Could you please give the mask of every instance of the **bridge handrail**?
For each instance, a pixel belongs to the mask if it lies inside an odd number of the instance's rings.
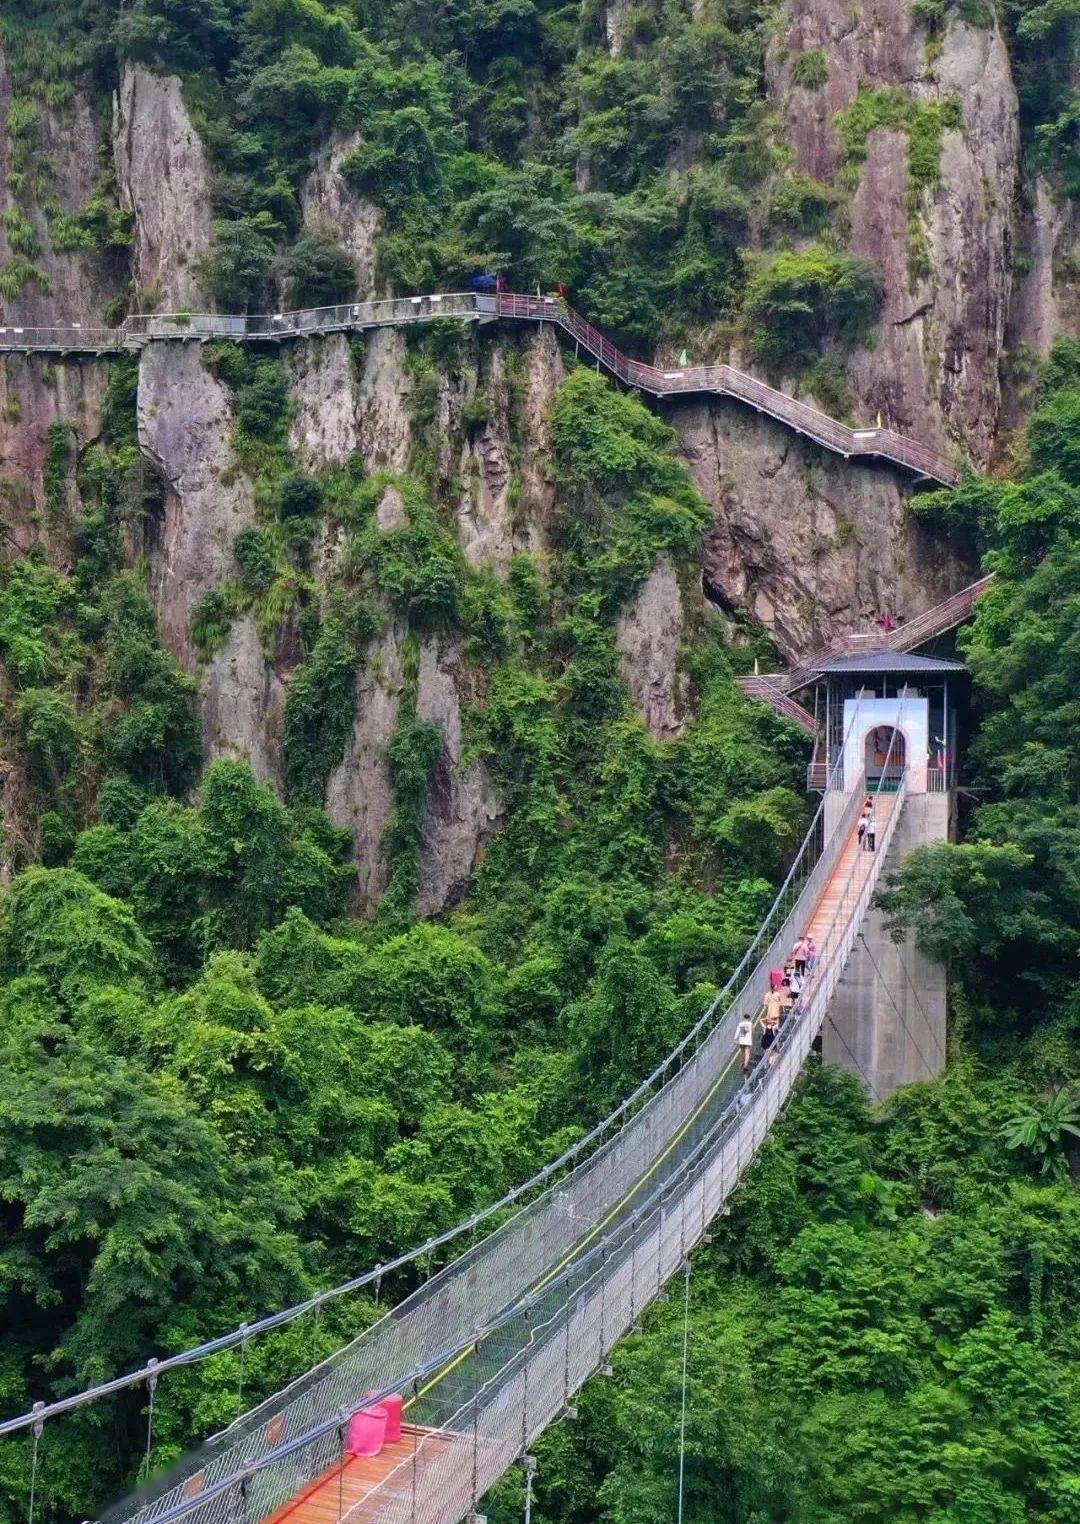
[[[788,695],[807,685],[827,664],[844,656],[893,650],[907,651],[962,622],[967,613],[994,582],[994,574],[990,573],[956,592],[937,604],[888,631],[855,632],[835,639],[812,656],[785,672],[762,675],[760,679]]]
[[[809,735],[817,737],[818,725],[813,715],[802,705],[788,695],[776,684],[760,674],[748,674],[737,678],[738,685],[748,697],[758,698],[767,703],[778,713],[790,719]]]

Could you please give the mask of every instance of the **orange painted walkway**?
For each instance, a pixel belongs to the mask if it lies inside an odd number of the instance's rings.
[[[834,918],[846,898],[850,907],[854,904],[874,866],[877,854],[859,848],[856,823],[842,848],[835,865],[806,929],[815,940],[821,957],[827,935]],[[874,823],[878,852],[888,822],[896,806],[897,794],[883,793],[875,796],[874,811]]]
[[[343,1465],[337,1464],[310,1483],[294,1498],[266,1518],[265,1524],[334,1524],[347,1517],[349,1524],[371,1524],[385,1504],[388,1496],[411,1490],[414,1466],[418,1475],[457,1440],[458,1436],[405,1424],[399,1441],[386,1445],[377,1456],[348,1458]],[[382,1486],[396,1471],[397,1476],[387,1489]]]

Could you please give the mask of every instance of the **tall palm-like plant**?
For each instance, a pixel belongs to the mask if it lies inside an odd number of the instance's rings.
[[[1062,1177],[1066,1170],[1066,1140],[1069,1135],[1080,1138],[1080,1107],[1076,1090],[1063,1087],[1043,1103],[1031,1105],[1014,1115],[1000,1130],[1008,1149],[1029,1149],[1040,1161],[1041,1173]]]

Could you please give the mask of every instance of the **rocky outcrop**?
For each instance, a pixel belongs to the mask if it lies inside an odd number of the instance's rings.
[[[448,907],[463,898],[474,869],[501,816],[500,800],[484,764],[478,760],[462,771],[463,743],[461,709],[473,696],[474,680],[462,660],[458,641],[434,636],[421,646],[417,692],[417,719],[440,727],[444,746],[430,776],[424,815],[418,912],[426,915]]]
[[[563,352],[551,327],[528,339],[523,351],[524,385],[520,404],[519,425],[521,448],[521,516],[523,527],[520,537],[520,550],[540,551],[547,541],[555,500],[555,483],[552,459],[551,410],[555,395],[566,376]]]
[[[104,254],[98,249],[64,253],[54,248],[45,206],[67,213],[77,213],[89,200],[99,182],[104,145],[100,119],[91,100],[78,91],[65,106],[54,108],[41,100],[33,102],[37,118],[26,139],[22,186],[13,178],[15,151],[8,131],[0,131],[0,212],[11,214],[32,231],[33,247],[13,250],[4,219],[0,218],[0,267],[21,252],[39,277],[27,279],[17,297],[0,299],[0,314],[5,322],[30,327],[79,325],[86,328],[102,325],[102,307],[122,291],[127,272],[126,261],[120,253]],[[0,52],[0,124],[7,122],[14,94],[12,83]]]
[[[6,533],[5,555],[28,549],[40,534],[58,557],[65,555],[66,536],[60,535],[54,548],[44,482],[50,425],[61,422],[72,426],[64,507],[73,511],[77,506],[73,476],[81,451],[98,437],[109,370],[107,362],[88,359],[56,363],[41,356],[11,356],[0,361],[0,479],[2,495],[0,514]]]
[[[409,398],[411,389],[406,364],[405,338],[399,329],[384,328],[371,331],[366,335],[356,394],[356,415],[359,443],[368,470],[388,469],[400,473],[407,470],[412,432]]]
[[[923,193],[920,208],[929,274],[918,274],[909,238],[908,136],[882,127],[872,131],[850,213],[850,248],[873,261],[882,275],[883,301],[874,347],[855,353],[847,369],[861,420],[872,421],[879,413],[888,424],[944,451],[957,444],[985,463],[992,447],[999,406],[999,369],[1008,303],[1011,212],[1018,154],[1016,100],[1005,42],[998,26],[980,27],[952,18],[938,47],[931,49],[906,0],[874,0],[853,10],[845,0],[811,0],[799,6],[768,64],[770,94],[780,103],[796,169],[827,183],[836,183],[844,151],[835,126],[836,114],[852,104],[860,88],[898,87],[920,103],[958,103],[963,126],[943,132],[939,184]],[[792,59],[816,47],[824,52],[829,74],[822,88],[810,90],[792,84]]]
[[[365,299],[375,295],[376,261],[376,241],[380,223],[379,210],[375,205],[350,191],[340,172],[341,161],[359,144],[359,134],[334,140],[321,151],[310,174],[301,189],[301,205],[305,222],[310,226],[322,226],[331,231],[352,259],[356,275],[358,298]]]
[[[258,778],[281,783],[285,684],[263,653],[254,618],[248,614],[235,621],[223,646],[213,655],[201,677],[201,705],[204,757],[226,756],[247,761]]]
[[[703,572],[707,592],[726,610],[746,612],[762,623],[786,658],[796,660],[841,634],[869,627],[886,611],[898,619],[912,616],[974,579],[974,569],[958,560],[943,541],[930,535],[906,511],[907,484],[900,473],[878,463],[847,461],[814,446],[767,418],[723,401],[679,404],[669,415],[679,434],[681,450],[716,518],[703,543]]]
[[[654,740],[668,740],[682,732],[687,687],[677,665],[684,634],[683,601],[674,565],[667,555],[659,558],[634,599],[621,611],[616,630],[616,646],[620,654],[620,670],[638,713]]]
[[[200,345],[165,341],[148,346],[141,353],[138,398],[139,445],[158,469],[165,487],[164,521],[152,543],[152,582],[163,642],[189,671],[197,663],[190,632],[190,613],[206,591],[236,574],[232,546],[240,531],[256,522],[252,484],[239,468],[231,446],[232,416],[227,391],[202,365]]]
[[[341,467],[362,444],[357,418],[358,398],[349,340],[345,334],[334,334],[294,345],[289,353],[293,382],[295,412],[290,434],[290,445],[298,461],[305,469],[315,471],[321,466]]]
[[[326,797],[327,810],[336,824],[351,831],[357,874],[356,897],[358,910],[372,912],[385,888],[389,871],[384,838],[394,805],[394,792],[386,750],[397,726],[404,683],[402,652],[404,628],[390,623],[370,649],[357,680],[355,718],[343,760],[330,777]]]
[[[519,350],[496,345],[480,349],[480,375],[477,387],[488,407],[487,420],[468,431],[458,465],[463,490],[458,510],[459,537],[468,562],[504,573],[513,553],[542,551],[547,541],[554,502],[554,480],[551,466],[550,411],[554,395],[566,374],[555,335],[549,332],[531,335]]]
[[[1031,362],[1034,357],[1045,357],[1058,336],[1080,334],[1080,282],[1076,281],[1080,262],[1080,210],[1076,201],[1060,193],[1040,174],[1019,210],[1016,229],[1016,263],[1007,334],[1008,363],[1003,372],[1005,406],[1002,422],[1014,428],[1027,412],[1031,399]]]
[[[457,640],[433,635],[421,642],[416,680],[416,718],[441,729],[443,748],[433,768],[425,804],[421,853],[421,877],[416,909],[422,914],[434,914],[461,899],[471,874],[501,815],[499,799],[484,765],[476,761],[463,771],[462,705],[475,698],[475,674],[465,665]],[[331,819],[351,832],[357,873],[356,906],[363,913],[372,913],[388,881],[390,869],[385,840],[395,801],[387,750],[402,717],[402,697],[405,687],[404,626],[390,621],[368,650],[356,686],[356,713],[345,756],[330,778],[326,798]]]
[[[113,146],[117,181],[124,204],[134,213],[134,275],[139,288],[156,292],[158,310],[180,312],[202,303],[196,262],[209,250],[212,239],[210,170],[206,154],[185,106],[179,77],[158,75],[140,63],[126,63],[114,101]]]
[[[235,622],[225,643],[201,669],[191,637],[191,616],[204,592],[237,574],[232,548],[237,535],[256,521],[253,487],[236,462],[231,445],[232,417],[227,391],[202,365],[200,346],[178,342],[150,345],[141,355],[138,400],[139,444],[158,470],[164,484],[164,518],[147,532],[151,593],[157,607],[160,638],[186,669],[199,675],[206,760],[222,755],[247,758],[261,778],[280,776],[285,667],[277,672],[266,659],[252,618]]]

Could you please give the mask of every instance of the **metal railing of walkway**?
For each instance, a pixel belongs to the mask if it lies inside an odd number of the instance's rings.
[[[659,397],[712,393],[735,398],[846,458],[879,458],[946,485],[956,482],[958,471],[939,452],[886,428],[855,429],[727,364],[664,369],[631,359],[559,297],[467,292],[400,297],[286,312],[239,315],[196,313],[133,315],[115,329],[0,327],[0,353],[111,353],[169,339],[204,341],[220,337],[241,342],[270,342],[385,326],[402,326],[445,318],[484,321],[503,319],[554,324],[621,382]]]
[[[747,696],[765,701],[780,715],[792,720],[817,741],[820,730],[813,715],[790,695],[811,684],[826,664],[844,656],[889,651],[908,651],[962,623],[969,615],[976,602],[992,585],[994,578],[992,572],[938,604],[889,631],[862,632],[839,638],[807,660],[784,672],[767,674],[751,673],[737,677],[736,682]],[[808,788],[825,788],[825,764],[818,760],[816,751],[808,771]],[[938,778],[932,786],[940,792],[944,786]]]
[[[889,630],[879,629],[840,637],[808,659],[785,672],[748,675],[737,680],[748,693],[753,683],[761,682],[785,695],[793,693],[811,683],[825,665],[844,656],[889,651],[907,652],[964,622],[978,600],[993,585],[994,575],[990,573],[956,592],[940,603]]]

